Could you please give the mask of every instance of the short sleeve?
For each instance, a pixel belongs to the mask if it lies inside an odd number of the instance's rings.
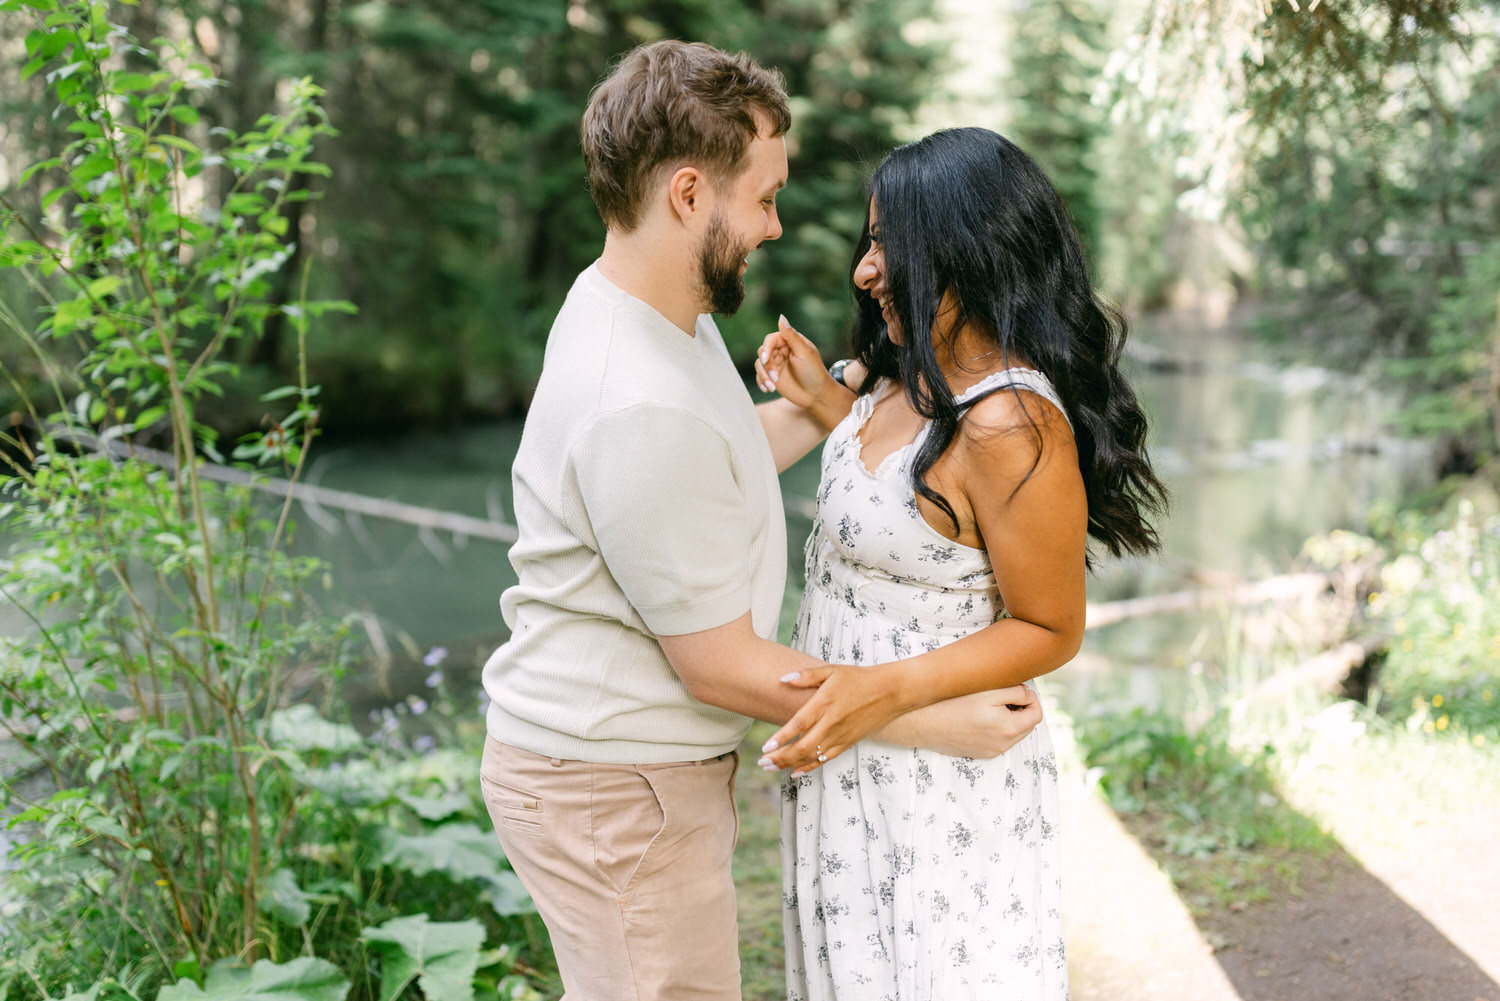
[[[698,417],[676,406],[644,405],[602,415],[583,433],[572,454],[574,472],[589,526],[606,568],[649,629],[657,635],[680,635],[722,626],[751,610],[750,537],[745,496],[736,478],[732,453],[724,436]]]

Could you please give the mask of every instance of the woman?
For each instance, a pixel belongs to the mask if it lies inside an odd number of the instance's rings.
[[[1117,365],[1125,333],[1120,315],[1094,297],[1079,240],[1056,193],[1033,160],[993,131],[949,129],[894,151],[873,174],[867,220],[852,272],[858,307],[854,338],[858,398],[824,446],[816,523],[806,551],[807,584],[792,645],[841,666],[806,671],[783,680],[818,691],[767,744],[764,768],[787,768],[782,829],[789,998],[798,1001],[845,999],[1062,999],[1067,991],[1059,905],[1056,767],[1045,722],[1004,755],[983,762],[862,739],[898,714],[942,699],[1026,682],[1069,661],[1082,641],[1089,536],[1113,555],[1159,547],[1147,515],[1162,510],[1166,495],[1144,451],[1147,421]],[[785,329],[767,338],[758,367],[761,380],[798,404],[827,395],[829,378],[809,341]]]

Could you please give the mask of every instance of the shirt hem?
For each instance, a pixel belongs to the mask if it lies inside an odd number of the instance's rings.
[[[502,743],[547,757],[605,764],[655,764],[684,761],[699,761],[720,756],[738,748],[752,722],[747,717],[742,731],[731,739],[705,743],[650,741],[622,739],[592,740],[565,734],[513,716],[492,702],[486,714],[486,728],[489,736]]]

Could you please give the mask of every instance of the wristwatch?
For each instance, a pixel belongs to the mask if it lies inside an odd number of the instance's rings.
[[[830,367],[828,371],[832,379],[840,385],[850,389],[844,378],[844,370],[854,360],[846,358],[835,361]]]

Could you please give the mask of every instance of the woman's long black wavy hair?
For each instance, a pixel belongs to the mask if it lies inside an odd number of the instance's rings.
[[[953,331],[966,324],[991,341],[997,358],[1012,366],[1022,359],[1043,373],[1057,390],[1073,426],[1088,507],[1088,534],[1114,556],[1158,550],[1161,544],[1149,517],[1164,512],[1168,496],[1145,451],[1147,422],[1135,394],[1118,368],[1127,328],[1121,312],[1095,295],[1080,241],[1064,205],[1040,167],[1013,143],[986,128],[947,129],[895,150],[877,167],[870,184],[884,255],[886,286],[903,335],[900,345],[889,339],[879,306],[868,292],[855,287],[854,349],[870,374],[861,389],[869,393],[879,377],[898,378],[915,410],[933,423],[915,457],[913,488],[957,522],[952,506],[926,483],[926,475],[956,437],[961,416],[948,387],[931,334],[944,291],[952,290],[958,310]],[[850,277],[870,246],[869,212]]]

